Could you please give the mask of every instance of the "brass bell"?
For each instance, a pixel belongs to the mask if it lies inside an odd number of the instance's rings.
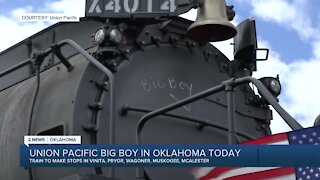
[[[188,29],[187,35],[192,39],[197,42],[214,42],[221,41],[229,39],[233,37],[238,33],[234,25],[228,21],[226,9],[226,5],[225,0],[203,0],[202,5],[198,9],[197,19]]]

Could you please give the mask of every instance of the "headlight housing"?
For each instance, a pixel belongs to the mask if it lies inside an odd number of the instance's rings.
[[[113,43],[118,45],[121,44],[123,36],[122,35],[121,31],[118,29],[114,28],[110,30],[109,34],[109,38],[112,43],[113,41]]]
[[[93,37],[93,41],[95,45],[100,45],[106,42],[108,42],[115,45],[120,45],[123,41],[123,35],[119,28],[113,27],[106,27],[108,28],[102,27],[104,28],[99,28],[95,33]]]
[[[274,97],[278,97],[280,95],[281,91],[281,85],[280,81],[278,77],[277,78],[271,77],[264,77],[259,79],[262,83],[269,91]]]
[[[104,41],[106,37],[106,30],[103,28],[99,28],[96,32],[94,36],[94,40],[93,38],[95,44],[98,45],[102,44]]]

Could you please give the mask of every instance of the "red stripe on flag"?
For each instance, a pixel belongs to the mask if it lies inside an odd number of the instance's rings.
[[[236,176],[224,179],[225,180],[240,180],[257,179],[274,178],[292,174],[296,173],[294,168],[276,168],[278,169],[265,170],[265,171],[250,173]]]
[[[257,145],[258,144],[270,144],[285,141],[289,140],[288,139],[288,134],[286,133],[279,133],[281,134],[276,134],[268,136],[263,137],[258,139],[252,140],[242,143],[241,144]],[[219,168],[214,168],[211,170],[205,175],[199,178],[199,180],[208,180],[216,178],[222,175],[223,174],[228,173],[228,171],[239,169],[241,169],[241,167],[217,167]],[[285,176],[287,172],[289,174],[293,171],[294,174],[294,169],[292,168],[277,168],[275,169],[270,170],[266,170],[259,172],[243,174],[245,180],[246,179],[250,178],[245,175],[252,175],[252,178],[256,179],[254,176],[255,174],[260,175],[260,174],[263,175],[267,174],[271,172],[273,172],[275,173],[274,177],[279,176],[279,173],[277,176],[276,172],[280,173],[284,173]],[[201,168],[197,169],[196,168],[196,172],[198,169],[198,172]],[[290,169],[290,173],[289,172],[289,170],[287,169]],[[259,178],[259,176],[256,177]]]
[[[209,180],[213,178],[215,178],[226,172],[232,170],[237,169],[239,168],[231,167],[225,167],[221,168],[216,168],[212,169],[209,173],[204,176],[198,179],[201,180]]]
[[[240,144],[267,144],[279,142],[286,140],[288,140],[288,136],[287,133],[281,133],[279,134],[278,134],[267,136],[257,139],[249,141],[242,143]]]

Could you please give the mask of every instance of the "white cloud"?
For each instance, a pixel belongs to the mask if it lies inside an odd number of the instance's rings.
[[[1,41],[0,46],[0,51],[2,51],[30,36],[44,29],[52,24],[52,22],[23,22],[19,20],[22,14],[34,12],[43,13],[64,13],[78,16],[83,17],[84,15],[85,4],[85,0],[61,0],[59,1],[51,2],[47,3],[42,7],[33,7],[29,5],[20,8],[14,9],[11,13],[9,17],[0,14],[0,23],[1,21],[0,36]]]
[[[4,16],[0,16],[0,18],[1,26],[6,28],[0,28],[0,37],[1,41],[0,46],[0,51],[4,50],[15,44],[41,30],[47,27],[48,26],[44,23],[40,22],[34,23],[18,23],[14,20],[10,18]]]
[[[258,40],[258,47],[261,48],[267,48],[270,50],[268,60],[266,61],[258,61],[257,64],[257,70],[258,71],[254,72],[254,76],[258,78],[271,75],[275,76],[278,74],[279,74],[281,79],[286,79],[287,71],[288,73],[289,69],[288,65],[281,60],[281,56],[274,50],[268,42],[259,37]]]
[[[197,16],[197,10],[195,9],[191,9],[191,10],[186,13],[185,13],[181,15],[180,16],[189,20],[195,21]]]
[[[295,30],[303,40],[311,40],[315,38],[318,39],[320,38],[320,29],[313,27],[310,15],[307,10],[307,5],[308,1],[298,0],[293,1],[281,0],[251,0],[250,3],[253,8],[252,13],[255,17],[258,17],[266,21],[274,22],[279,24],[286,28]]]
[[[62,13],[66,13],[83,17],[85,16],[85,0],[60,0],[58,1],[46,3],[45,7],[41,9],[43,10],[42,11],[50,13],[53,12]]]
[[[33,8],[32,6],[27,6],[23,8],[18,8],[12,11],[11,14],[12,18],[15,18],[16,20],[20,20],[21,15],[23,14],[32,12]]]
[[[254,8],[253,11],[254,15],[256,15],[267,20],[273,20],[279,23],[285,23],[295,18],[297,13],[296,9],[294,8],[292,4],[290,4],[283,0],[254,0],[252,4]]]
[[[299,61],[289,65],[290,71],[286,72],[291,74],[287,76],[286,82],[287,87],[286,91],[286,95],[291,97],[290,98],[287,106],[290,112],[300,118],[301,122],[306,126],[311,126],[313,123],[316,117],[320,112],[320,106],[318,102],[320,98],[320,93],[319,95],[320,90],[319,75],[320,59],[314,59],[312,60]]]
[[[320,41],[315,41],[317,42],[314,42],[312,46],[313,46],[313,55],[318,59],[320,59]]]

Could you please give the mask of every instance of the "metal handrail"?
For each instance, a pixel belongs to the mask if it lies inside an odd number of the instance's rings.
[[[174,118],[185,121],[192,122],[199,124],[197,127],[197,129],[201,130],[202,128],[206,126],[210,126],[217,129],[224,131],[228,131],[228,128],[214,123],[207,120],[204,120],[206,121],[194,117],[186,116],[170,113],[164,113],[166,114],[161,114],[164,116]],[[144,108],[140,107],[135,107],[127,105],[123,107],[120,112],[121,115],[124,115],[129,111],[137,112],[148,113],[153,111],[153,109]],[[245,133],[240,132],[236,131],[236,135],[237,134],[242,137],[248,139],[246,140],[251,140],[255,139],[255,138]]]
[[[158,116],[193,102],[224,90],[227,92],[228,110],[228,143],[231,144],[235,142],[235,129],[234,123],[235,119],[234,96],[234,88],[235,86],[247,83],[252,83],[256,86],[260,93],[266,100],[279,114],[290,127],[294,130],[303,128],[293,117],[282,108],[275,98],[263,84],[258,80],[250,76],[246,76],[248,77],[244,77],[236,79],[233,78],[222,82],[221,84],[208,89],[198,93],[194,95],[169,105],[155,110],[151,112],[146,114],[139,120],[138,125],[136,129],[136,144],[141,144],[141,136],[144,125],[151,119]],[[144,173],[143,168],[136,168],[136,178],[140,178],[144,179]]]

